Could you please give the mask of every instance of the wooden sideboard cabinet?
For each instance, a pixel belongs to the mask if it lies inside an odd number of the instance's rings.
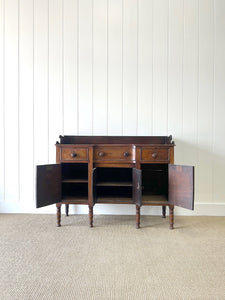
[[[174,165],[174,143],[171,136],[64,136],[60,136],[60,142],[56,142],[56,164],[45,165],[37,166],[36,205],[37,208],[56,203],[57,211],[57,225],[61,227],[61,205],[65,204],[67,216],[70,204],[88,205],[89,209],[89,221],[90,227],[93,227],[93,207],[98,204],[133,204],[136,208],[136,227],[140,228],[140,210],[142,206],[162,206],[162,216],[166,217],[166,207],[169,206],[169,219],[170,229],[173,229],[174,219],[173,215],[174,205],[193,210],[194,206],[194,166],[186,166]]]

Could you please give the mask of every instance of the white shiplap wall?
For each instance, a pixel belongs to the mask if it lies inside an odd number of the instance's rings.
[[[225,214],[225,86],[225,0],[47,0],[0,0],[0,195],[0,212],[35,212],[35,164],[55,163],[55,151],[54,144],[60,134],[101,135],[167,135],[172,134],[176,142],[175,163],[196,165],[196,214]],[[106,213],[132,213],[132,208],[127,209],[121,206],[105,206],[95,210]],[[50,207],[37,212],[54,212],[54,208]],[[154,213],[153,208],[145,208],[144,213]],[[178,215],[184,211],[177,210]],[[77,212],[83,212],[78,207]]]

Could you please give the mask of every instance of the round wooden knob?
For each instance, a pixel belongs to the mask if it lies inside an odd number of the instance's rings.
[[[156,159],[158,155],[155,151],[154,153],[153,151],[152,156],[155,160]]]
[[[71,157],[73,158],[77,157],[77,153],[73,152],[72,154],[71,152]]]
[[[100,152],[98,153],[99,157],[103,157],[104,156],[104,152]]]
[[[124,156],[127,157],[129,156],[129,152],[124,152]]]

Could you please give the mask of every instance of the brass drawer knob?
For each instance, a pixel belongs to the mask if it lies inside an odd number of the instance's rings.
[[[98,153],[99,157],[103,157],[104,156],[104,152],[100,152]]]
[[[153,151],[152,156],[155,160],[156,159],[158,155],[158,153],[154,152]]]
[[[77,157],[77,153],[73,152],[72,154],[71,152],[71,157],[73,158]]]
[[[127,157],[129,156],[129,152],[124,152],[124,156]]]

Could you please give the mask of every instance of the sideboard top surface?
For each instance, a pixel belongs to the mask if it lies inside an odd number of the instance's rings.
[[[61,142],[56,144],[132,144],[153,145],[159,145],[174,146],[174,142],[172,140],[172,136],[118,136],[86,136],[66,135],[63,136],[59,135],[60,141]]]

